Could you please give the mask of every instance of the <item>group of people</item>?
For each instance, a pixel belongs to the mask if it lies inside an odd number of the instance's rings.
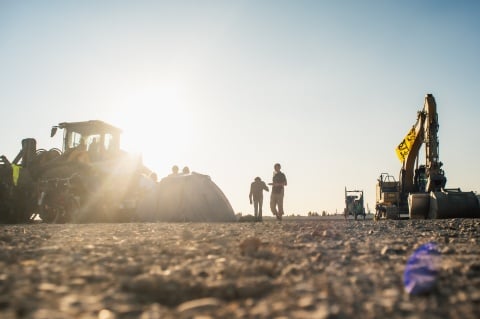
[[[287,180],[285,175],[281,170],[281,165],[277,162],[274,167],[272,182],[268,183],[272,188],[270,199],[270,208],[272,213],[278,220],[282,220],[282,216],[284,215],[283,203],[284,197],[284,189],[287,184]],[[255,221],[262,221],[263,191],[269,192],[269,188],[265,182],[259,177],[255,177],[254,181],[251,184],[249,196],[250,203],[254,206]],[[188,167],[183,168],[182,172],[179,172],[179,167],[175,164],[172,168],[172,173],[167,176],[171,177],[174,176],[189,175],[190,171]]]
[[[282,216],[284,215],[283,203],[284,195],[284,189],[287,184],[287,180],[285,174],[281,170],[281,166],[278,162],[274,166],[274,170],[272,179],[272,183],[267,184],[272,186],[272,190],[270,198],[270,207],[272,214],[276,216],[277,220],[282,220]],[[254,182],[251,183],[250,191],[249,196],[250,204],[253,204],[254,206],[255,221],[262,221],[263,192],[264,191],[269,191],[268,187],[263,180],[259,177],[255,177]]]
[[[186,165],[183,169],[181,173],[179,173],[179,167],[176,165],[175,164],[172,168],[172,173],[168,176],[173,176],[186,175],[190,174],[190,170]]]

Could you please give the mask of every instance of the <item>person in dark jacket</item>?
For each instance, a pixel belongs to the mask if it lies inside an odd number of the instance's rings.
[[[268,186],[266,185],[264,181],[262,181],[260,177],[256,177],[254,180],[251,184],[249,196],[250,204],[252,204],[253,202],[254,207],[255,221],[262,221],[262,216],[263,196],[263,192],[264,190],[268,192],[269,190]]]
[[[274,171],[272,181],[273,182],[268,184],[272,185],[272,189],[270,201],[270,206],[272,214],[276,216],[278,220],[282,220],[282,216],[284,215],[283,203],[284,195],[284,188],[287,184],[287,180],[285,174],[281,170],[281,166],[278,162],[274,166]]]

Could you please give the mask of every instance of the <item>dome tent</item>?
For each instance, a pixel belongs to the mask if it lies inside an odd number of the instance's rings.
[[[169,176],[164,178],[147,194],[142,202],[138,205],[137,214],[140,221],[186,222],[229,222],[236,221],[234,211],[225,195],[217,185],[213,182],[209,176],[193,172],[193,174]]]

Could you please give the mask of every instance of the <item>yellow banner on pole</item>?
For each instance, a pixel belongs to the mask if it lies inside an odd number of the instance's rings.
[[[397,156],[402,163],[404,162],[410,151],[416,136],[415,128],[413,126],[412,128],[407,134],[400,144],[395,149]]]

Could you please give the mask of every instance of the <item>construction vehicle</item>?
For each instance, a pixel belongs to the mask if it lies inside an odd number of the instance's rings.
[[[120,149],[120,129],[103,121],[93,120],[81,122],[64,122],[52,127],[51,138],[59,129],[63,130],[63,149],[54,148],[49,150],[37,149],[35,139],[29,138],[22,140],[22,149],[11,163],[4,155],[0,159],[0,223],[24,223],[38,217],[44,222],[54,223],[77,222],[113,222],[130,221],[135,219],[135,207],[145,190],[152,181],[147,177],[152,172],[143,165],[141,157],[130,154]]]
[[[382,173],[376,183],[376,208],[375,219],[401,219],[405,218],[418,219],[472,218],[480,217],[479,200],[474,192],[464,192],[459,188],[445,188],[447,180],[443,168],[443,164],[439,159],[439,145],[438,134],[439,126],[436,102],[432,94],[426,94],[423,109],[418,112],[416,122],[405,138],[396,149],[397,154],[403,163],[398,180],[388,173]],[[423,144],[425,148],[425,164],[419,164],[419,153]]]
[[[344,215],[346,220],[349,216],[353,216],[356,221],[359,216],[363,216],[365,220],[366,216],[364,204],[364,194],[363,190],[348,190],[345,186],[345,204]]]

